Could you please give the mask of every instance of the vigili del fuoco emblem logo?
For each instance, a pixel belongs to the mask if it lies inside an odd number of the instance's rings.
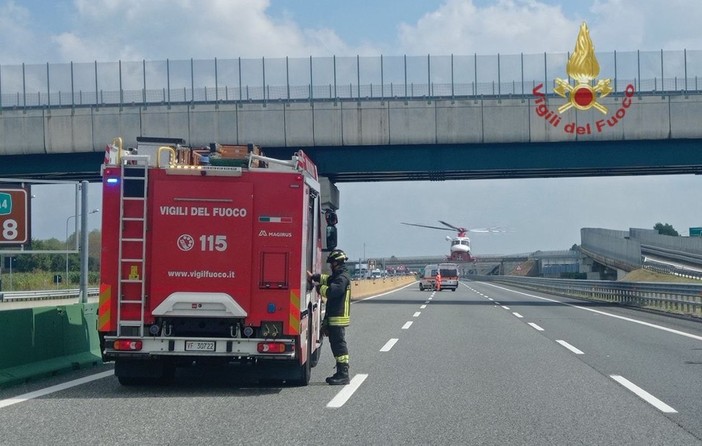
[[[587,25],[583,22],[578,34],[574,51],[567,62],[566,71],[570,79],[575,80],[575,86],[567,79],[556,78],[553,92],[566,100],[555,112],[548,109],[545,94],[542,90],[543,84],[537,85],[532,92],[535,97],[536,114],[545,119],[547,123],[556,128],[560,126],[562,119],[560,115],[572,108],[584,111],[594,108],[603,114],[608,115],[608,108],[597,101],[612,93],[611,79],[600,79],[595,82],[600,72],[600,67],[596,57],[594,49]],[[604,128],[616,126],[626,115],[626,111],[631,105],[631,99],[635,92],[634,86],[630,83],[625,89],[621,107],[609,118],[596,120],[593,127],[590,122],[580,126],[573,121],[564,125],[563,130],[567,133],[582,135],[597,132],[602,132]]]

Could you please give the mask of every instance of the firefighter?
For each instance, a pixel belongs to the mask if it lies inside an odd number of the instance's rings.
[[[435,278],[435,287],[436,291],[441,291],[441,280],[442,280],[440,271],[439,273],[438,271],[437,274]]]
[[[348,259],[347,255],[341,249],[335,249],[326,257],[331,269],[331,275],[325,274],[313,274],[308,271],[308,277],[315,285],[317,290],[326,304],[325,318],[322,322],[322,332],[328,336],[332,352],[336,361],[336,374],[325,379],[329,385],[340,385],[349,384],[349,355],[345,335],[345,329],[350,323],[350,307],[351,285],[350,279],[345,263]]]

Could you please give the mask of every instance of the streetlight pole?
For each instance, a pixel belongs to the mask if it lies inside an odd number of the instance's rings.
[[[66,220],[65,245],[66,249],[65,268],[65,284],[68,285],[69,281],[68,276],[69,272],[69,268],[68,255],[69,257],[68,248],[68,226],[70,219],[79,217],[83,214],[73,215],[69,216]],[[90,214],[94,214],[99,212],[99,209],[94,209],[87,213]],[[75,240],[76,248],[78,247],[78,242],[77,237]],[[75,230],[73,234],[76,234]]]

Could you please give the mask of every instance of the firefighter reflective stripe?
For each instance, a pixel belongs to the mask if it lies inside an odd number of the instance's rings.
[[[320,285],[326,285],[328,284],[328,280],[330,276],[327,274],[321,274],[320,277]]]
[[[349,356],[347,353],[346,355],[342,355],[338,356],[335,357],[336,362],[342,364],[348,364],[349,362]]]
[[[344,308],[343,315],[328,315],[327,318],[329,325],[336,326],[348,326],[350,323],[350,302],[351,290],[350,286],[347,287],[344,299]]]
[[[108,331],[115,328],[110,326],[111,306],[112,301],[111,290],[111,286],[103,283],[100,287],[98,314],[98,331]]]
[[[299,290],[295,289],[296,290],[291,290],[290,297],[289,323],[290,331],[290,335],[295,335],[300,333],[300,305]]]

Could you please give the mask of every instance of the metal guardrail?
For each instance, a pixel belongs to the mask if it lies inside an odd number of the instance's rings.
[[[472,276],[471,280],[503,283],[534,290],[583,299],[587,300],[613,302],[623,305],[660,310],[666,312],[702,317],[702,284],[661,283],[647,282],[623,282],[592,280],[552,279],[532,277],[506,276]]]
[[[67,299],[80,298],[80,289],[64,289],[60,290],[55,290],[26,291],[4,292],[0,292],[0,302],[10,302],[25,301],[44,300]],[[88,297],[97,297],[99,294],[99,288],[88,288]]]
[[[691,277],[699,280],[702,279],[702,255],[690,252],[642,244],[641,249],[642,257],[644,268],[659,270],[667,274],[672,274],[684,277]],[[647,254],[653,257],[646,257]]]
[[[681,265],[672,265],[667,262],[645,257],[642,267],[647,270],[653,271],[658,273],[672,275],[684,278],[698,280],[702,280],[702,272],[698,269],[694,269]]]

